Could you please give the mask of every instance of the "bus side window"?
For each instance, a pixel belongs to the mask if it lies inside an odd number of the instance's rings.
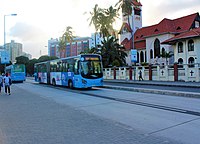
[[[62,64],[59,60],[56,65],[57,65],[57,69],[56,70],[57,72],[61,72],[62,70]]]
[[[73,59],[69,59],[71,60],[67,60],[68,68],[68,72],[74,72],[74,63]]]
[[[77,60],[75,61],[74,70],[74,74],[79,74],[79,60]]]
[[[62,62],[62,68],[63,72],[66,72],[66,67],[65,62]]]
[[[68,70],[68,66],[66,65],[68,65],[66,61],[65,60],[62,64],[63,70],[63,72],[67,72]]]

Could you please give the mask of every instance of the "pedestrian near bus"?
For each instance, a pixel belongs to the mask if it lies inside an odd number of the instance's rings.
[[[10,76],[9,77],[7,72],[6,75],[4,77],[4,83],[5,89],[5,93],[10,95],[11,94],[10,91],[10,87],[12,83]]]
[[[3,86],[3,77],[0,72],[0,92],[1,94],[1,90]]]

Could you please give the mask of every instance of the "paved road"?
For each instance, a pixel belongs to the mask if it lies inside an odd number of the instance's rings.
[[[56,102],[50,98],[56,97],[61,98],[67,102],[66,95],[70,96],[72,99],[75,95],[72,93],[47,87],[35,86],[32,84],[26,83],[24,84],[13,84],[12,86],[11,97],[1,93],[0,100],[0,144],[69,144],[136,144],[179,144],[180,142],[175,141],[167,139],[163,137],[159,137],[152,135],[144,135],[143,132],[136,130],[138,129],[131,128],[131,129],[126,126],[114,121],[100,117],[84,111],[77,107],[76,110],[74,107],[67,105],[62,102]],[[73,105],[72,101],[69,103]]]

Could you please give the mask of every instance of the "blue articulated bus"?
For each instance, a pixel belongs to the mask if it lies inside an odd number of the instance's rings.
[[[99,86],[103,86],[103,74],[102,59],[100,55],[94,54],[81,54],[81,55],[70,57],[53,60],[34,64],[35,76],[37,77],[34,79],[40,83],[50,84],[53,85],[66,86],[70,88],[89,88]]]
[[[10,65],[5,68],[5,72],[9,74],[11,78],[12,81],[15,82],[22,82],[26,80],[26,76],[25,65],[23,64],[12,64],[14,65]]]

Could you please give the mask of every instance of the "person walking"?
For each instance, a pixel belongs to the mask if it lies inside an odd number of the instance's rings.
[[[5,93],[10,95],[11,94],[10,91],[10,87],[12,83],[11,79],[8,75],[8,73],[6,73],[6,75],[4,77]]]
[[[139,72],[139,81],[142,80],[143,80],[142,73],[141,69]]]
[[[0,92],[1,94],[1,90],[3,86],[3,77],[0,72]]]

